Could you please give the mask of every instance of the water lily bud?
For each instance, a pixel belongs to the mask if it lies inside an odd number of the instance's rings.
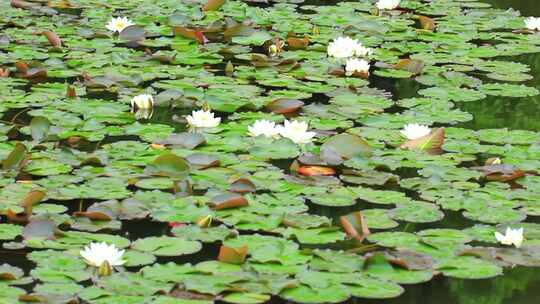
[[[101,276],[110,276],[112,273],[112,268],[108,261],[106,260],[99,266],[98,271],[98,275]]]
[[[231,61],[228,61],[227,66],[226,64],[225,72],[226,76],[230,76],[229,77],[233,75],[234,71],[234,66]]]
[[[147,120],[152,118],[153,114],[153,109],[144,109],[140,108],[142,109],[137,109],[134,114],[136,120],[141,120],[145,119]]]
[[[314,35],[318,35],[320,34],[320,30],[318,26],[314,25],[313,24],[312,30],[312,34]]]
[[[207,216],[201,218],[196,221],[196,224],[200,227],[205,228],[210,227],[212,222],[213,218],[211,215],[207,215]]]
[[[278,47],[274,44],[273,44],[268,48],[268,52],[270,56],[276,56],[278,53]]]
[[[488,158],[485,162],[486,167],[487,166],[492,165],[498,165],[502,164],[502,162],[500,158],[496,157],[492,158]]]
[[[131,99],[131,104],[132,110],[135,109],[152,109],[154,105],[154,99],[152,95],[146,94],[142,94],[136,96]]]

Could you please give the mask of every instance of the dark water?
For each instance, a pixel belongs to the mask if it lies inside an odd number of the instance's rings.
[[[459,107],[474,115],[474,120],[462,126],[474,129],[498,128],[505,127],[512,129],[516,129],[540,131],[540,96],[536,96],[527,98],[515,98],[495,97],[491,96],[483,100],[463,104]],[[540,1],[536,0],[485,0],[484,2],[491,3],[494,7],[504,9],[512,8],[521,12],[522,16],[540,16]],[[529,65],[531,69],[530,74],[535,78],[523,83],[529,86],[540,88],[540,54],[529,54],[510,58],[510,60],[523,63]]]

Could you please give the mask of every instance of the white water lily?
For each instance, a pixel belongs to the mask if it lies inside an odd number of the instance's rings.
[[[355,52],[356,56],[363,57],[370,56],[373,52],[374,51],[370,48],[365,47],[360,43],[358,43],[355,49]]]
[[[131,99],[131,105],[132,109],[149,109],[153,108],[155,102],[153,97],[151,96],[153,95],[146,94],[142,94],[136,96]]]
[[[101,267],[106,261],[110,267],[123,265],[127,261],[122,259],[125,250],[120,250],[113,244],[109,245],[104,242],[98,243],[92,242],[82,250],[79,252],[83,259],[88,265],[96,267]]]
[[[218,126],[222,119],[218,117],[214,117],[214,113],[209,110],[199,110],[197,111],[193,111],[192,114],[186,117],[188,123],[191,127],[198,128],[213,128]]]
[[[369,73],[370,65],[366,60],[362,59],[360,59],[353,58],[347,60],[345,68],[346,73],[347,77],[352,75],[356,72],[363,73]]]
[[[276,138],[280,136],[279,135],[280,128],[277,127],[275,123],[267,120],[256,120],[252,125],[248,126],[248,135],[255,137],[262,135],[266,137],[272,138]]]
[[[329,56],[337,58],[346,58],[354,56],[358,47],[359,43],[356,39],[353,39],[349,37],[340,37],[329,43],[327,48],[327,52]]]
[[[137,109],[134,113],[135,118],[136,120],[140,120],[144,119],[147,120],[152,118],[153,114],[153,109]]]
[[[400,3],[401,0],[380,0],[376,3],[376,7],[380,10],[392,10],[398,7]]]
[[[540,18],[538,17],[529,17],[524,20],[526,28],[532,30],[539,31],[540,29]]]
[[[106,26],[107,29],[113,32],[117,32],[119,33],[129,26],[133,25],[135,24],[126,17],[117,17],[115,18],[113,17]]]
[[[403,130],[399,132],[405,137],[410,140],[414,140],[422,137],[427,135],[431,133],[431,129],[427,126],[426,125],[414,124],[409,124],[405,125]]]
[[[505,235],[502,234],[498,232],[495,232],[495,237],[501,244],[506,245],[513,245],[518,248],[522,245],[524,237],[523,236],[523,228],[515,229],[513,229],[509,227],[507,227]]]
[[[291,121],[285,120],[283,126],[278,127],[280,135],[284,137],[289,139],[298,144],[306,144],[311,142],[316,133],[308,131],[308,125],[306,122],[296,121],[297,120]]]

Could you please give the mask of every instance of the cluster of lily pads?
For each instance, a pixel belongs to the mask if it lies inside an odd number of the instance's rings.
[[[459,126],[474,117],[458,107],[493,95],[507,98],[539,95],[539,90],[521,83],[531,79],[528,65],[510,60],[511,56],[540,52],[539,19],[523,18],[516,11],[495,9],[480,1],[366,0],[319,6],[296,0],[271,2],[267,5],[237,0],[35,1],[13,0],[0,3],[0,116],[0,157],[2,164],[0,182],[0,238],[5,264],[0,265],[0,302],[5,303],[209,303],[219,300],[231,303],[261,303],[277,298],[304,303],[336,303],[352,298],[386,299],[401,296],[405,285],[427,282],[436,276],[465,279],[483,279],[502,275],[505,266],[540,267],[540,180],[540,132],[502,129],[471,130]],[[412,84],[418,87],[414,96],[399,96],[399,85]]]

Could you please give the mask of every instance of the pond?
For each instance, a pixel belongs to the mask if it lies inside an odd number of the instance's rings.
[[[110,303],[203,304],[215,302],[240,303],[349,303],[534,304],[540,296],[540,152],[540,28],[527,28],[524,16],[540,16],[540,6],[532,0],[381,0],[340,1],[306,0],[253,1],[227,0],[67,0],[33,1],[0,1],[0,161],[0,303]]]

